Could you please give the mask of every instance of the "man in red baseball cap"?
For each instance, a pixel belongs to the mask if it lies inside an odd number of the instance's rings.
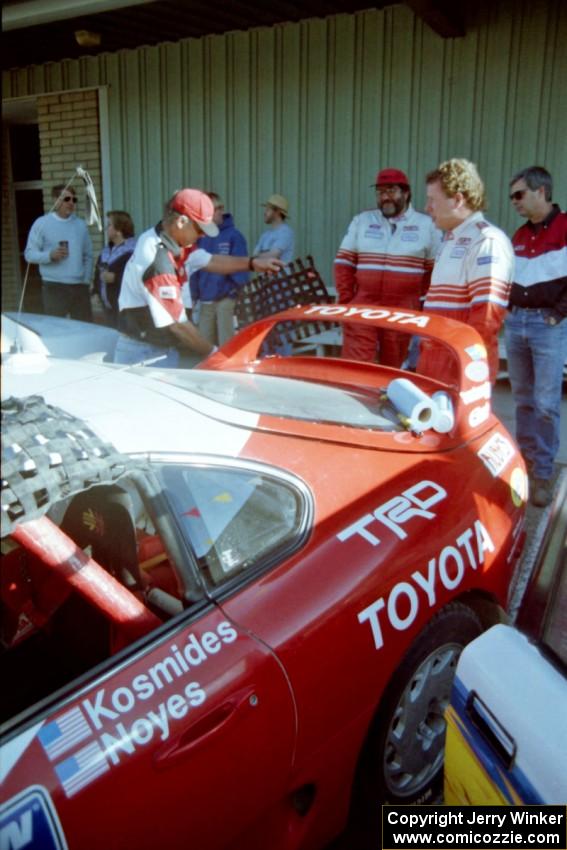
[[[216,347],[203,337],[187,315],[192,306],[188,281],[191,273],[205,268],[212,273],[227,274],[252,270],[261,273],[280,270],[284,263],[274,258],[244,257],[228,255],[214,255],[193,245],[201,235],[216,236],[219,231],[213,219],[215,210],[211,197],[198,189],[186,188],[176,192],[166,203],[161,223],[140,235],[133,254],[125,268],[119,299],[120,318],[126,334],[120,337],[116,347],[114,363],[138,363],[150,360],[159,366],[174,368],[179,366],[179,352],[191,353],[200,359],[214,351]]]
[[[374,185],[376,192],[376,208],[365,211],[354,217],[341,244],[334,263],[335,281],[339,304],[353,303],[392,306],[400,308],[420,309],[421,301],[428,287],[435,256],[441,241],[441,233],[435,227],[430,217],[414,210],[411,204],[411,190],[408,176],[398,168],[385,168],[377,173]],[[379,348],[379,363],[400,368],[407,355],[411,336],[393,331],[383,331],[346,324],[344,328],[343,357],[374,362]]]
[[[405,173],[399,169],[391,168],[386,168],[377,173],[375,183],[371,184],[371,188],[375,188],[377,192],[377,206],[385,216],[389,218],[402,214],[408,206],[411,198],[411,194],[409,181]]]

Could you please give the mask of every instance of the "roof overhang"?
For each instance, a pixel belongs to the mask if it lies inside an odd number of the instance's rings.
[[[214,16],[210,15],[210,7],[200,0],[68,0],[8,0],[2,6],[2,25],[6,34],[3,39],[2,68],[12,68],[95,55],[179,40],[298,21],[372,9],[382,9],[391,3],[369,0],[291,0],[255,5],[246,0],[236,0],[216,8]],[[406,4],[439,35],[445,38],[465,35],[462,8],[450,0],[406,0]]]

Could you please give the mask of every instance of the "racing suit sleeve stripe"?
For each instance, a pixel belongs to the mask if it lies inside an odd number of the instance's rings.
[[[187,321],[185,310],[181,295],[181,288],[175,275],[163,274],[144,280],[147,302],[155,327],[164,327],[170,324]]]

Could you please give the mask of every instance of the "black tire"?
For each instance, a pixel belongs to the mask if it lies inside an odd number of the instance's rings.
[[[454,602],[438,613],[417,637],[393,676],[389,684],[367,738],[359,769],[352,814],[357,834],[363,831],[368,841],[376,841],[381,804],[424,804],[439,801],[442,789],[445,728],[444,711],[448,704],[457,661],[464,646],[483,632],[481,622],[475,612],[462,603]],[[364,844],[364,838],[357,847],[380,846],[375,843]]]

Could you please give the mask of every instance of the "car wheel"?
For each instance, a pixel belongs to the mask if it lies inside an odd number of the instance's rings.
[[[444,713],[448,704],[458,659],[463,647],[482,632],[481,622],[475,613],[462,603],[451,603],[434,617],[416,639],[392,678],[368,738],[363,760],[367,789],[366,797],[370,805],[376,806],[381,803],[407,804],[432,802],[439,798],[442,785],[442,771],[446,726]]]

